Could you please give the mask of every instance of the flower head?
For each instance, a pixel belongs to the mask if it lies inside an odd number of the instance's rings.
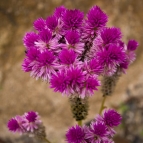
[[[97,28],[105,26],[108,19],[107,15],[97,6],[93,6],[89,11],[87,15],[87,22],[90,27],[96,30]]]
[[[103,70],[103,66],[101,64],[100,66],[99,60],[98,62],[96,58],[92,59],[91,59],[88,64],[87,67],[88,65],[88,70],[90,74],[96,74],[96,75],[100,74]]]
[[[69,85],[74,91],[79,92],[79,88],[81,87],[83,82],[84,82],[85,78],[85,73],[79,68],[71,68],[67,70],[67,80],[69,81]]]
[[[106,125],[112,127],[117,126],[121,123],[121,119],[122,119],[120,114],[116,112],[116,111],[112,109],[107,109],[109,110],[105,110],[103,114],[103,118]]]
[[[63,12],[63,18],[62,16],[63,24],[63,28],[67,30],[72,30],[70,29],[75,30],[81,27],[82,22],[84,15],[82,12],[76,9],[74,10],[66,10],[64,14]]]
[[[32,47],[27,51],[26,56],[27,56],[29,60],[33,61],[37,59],[40,53],[38,49],[34,47]]]
[[[94,94],[94,90],[97,90],[97,86],[101,85],[100,84],[99,80],[97,78],[93,77],[88,77],[85,81],[85,83],[84,83],[82,88],[81,91],[80,97],[83,98],[87,96],[92,96]]]
[[[119,28],[111,27],[113,28],[105,28],[101,31],[101,35],[100,35],[103,42],[103,45],[106,45],[110,43],[116,43],[120,40],[122,36],[121,32]]]
[[[23,125],[26,130],[30,132],[34,132],[35,129],[39,129],[38,128],[41,123],[40,117],[39,117],[38,113],[33,111],[28,111],[30,112],[25,113],[24,117],[25,115],[25,123]]]
[[[58,18],[62,17],[62,16],[66,10],[67,9],[63,6],[60,6],[56,8],[54,12],[54,15]]]
[[[77,125],[74,127],[74,126],[69,129],[66,134],[66,139],[68,142],[69,143],[86,143],[84,129],[81,127]]]
[[[29,122],[35,122],[37,117],[37,113],[32,111],[31,111],[27,113],[26,118]]]
[[[54,54],[50,51],[46,50],[46,51],[40,54],[38,58],[38,62],[39,62],[41,66],[52,66],[53,63],[55,59]]]
[[[33,63],[31,62],[32,61],[27,58],[26,57],[23,61],[22,66],[22,70],[26,72],[28,72],[32,71]]]
[[[44,30],[46,26],[45,20],[42,18],[38,18],[38,19],[34,21],[33,25],[35,29],[35,30],[40,31]]]
[[[32,69],[31,76],[36,78],[37,79],[41,78],[42,79],[45,81],[48,81],[50,79],[51,75],[55,73],[55,59],[54,54],[50,51],[47,50],[45,51],[39,55],[37,61],[34,65]]]
[[[115,73],[117,68],[117,66],[119,66],[122,62],[123,64],[126,58],[126,56],[125,52],[122,47],[120,47],[115,44],[112,44],[110,45],[106,48],[102,49],[97,52],[97,55],[96,55],[99,62],[104,68],[104,74],[109,75],[111,75]]]
[[[60,71],[56,74],[53,74],[50,80],[50,84],[51,86],[49,87],[54,88],[54,91],[57,92],[61,92],[61,93],[69,95],[68,86],[69,85],[66,75],[65,71]]]
[[[34,46],[35,46],[35,41],[36,43],[39,39],[39,37],[36,33],[32,32],[27,32],[29,33],[26,33],[23,39],[24,44],[26,47],[28,49]]]
[[[8,122],[7,126],[10,131],[15,132],[19,132],[21,134],[25,132],[25,130],[23,126],[23,125],[25,122],[23,116],[20,116],[18,115],[16,116],[8,121]]]
[[[73,45],[79,42],[79,37],[80,39],[79,33],[76,31],[67,31],[66,35],[65,36],[65,37],[69,44]]]
[[[46,43],[48,43],[52,36],[51,32],[47,29],[44,30],[39,33],[40,40]]]
[[[20,129],[20,127],[16,119],[13,118],[9,120],[8,125],[7,125],[10,131],[15,132],[19,129]]]
[[[49,29],[53,31],[54,31],[58,24],[58,21],[56,17],[54,16],[49,16],[46,20],[46,24]]]
[[[72,50],[63,49],[59,55],[59,58],[62,64],[69,65],[73,64],[75,62],[76,58],[77,57],[75,52],[71,49]]]
[[[107,138],[107,128],[105,124],[96,122],[92,122],[89,129],[90,130],[86,130],[86,139],[87,139],[92,143],[99,143],[110,140]]]
[[[139,45],[137,41],[133,40],[129,40],[128,42],[127,49],[131,51],[137,50],[136,49],[138,46]]]

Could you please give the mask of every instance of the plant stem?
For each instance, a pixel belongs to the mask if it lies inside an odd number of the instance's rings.
[[[106,96],[103,96],[102,102],[101,105],[99,112],[99,114],[101,114],[103,109],[104,109],[104,105],[106,98]]]
[[[82,126],[82,120],[79,120],[78,123],[79,126]]]
[[[48,139],[44,138],[42,139],[44,140],[48,143],[51,143]]]

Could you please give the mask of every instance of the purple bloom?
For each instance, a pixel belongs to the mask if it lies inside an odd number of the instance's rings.
[[[54,38],[52,40],[52,33],[47,29],[44,30],[39,32],[39,39],[36,43],[35,41],[35,46],[42,52],[46,50],[46,49],[55,50],[56,52],[58,45],[58,39]]]
[[[47,50],[45,51],[39,55],[38,60],[37,58],[37,63],[33,66],[31,74],[31,76],[36,78],[37,79],[41,78],[45,81],[47,81],[51,76],[51,74],[55,73],[55,58],[52,52]]]
[[[86,79],[82,89],[81,92],[80,97],[83,98],[86,96],[92,96],[94,94],[94,90],[97,90],[97,86],[101,85],[100,84],[99,80],[93,77],[90,77]]]
[[[103,70],[103,66],[101,64],[100,66],[99,60],[98,62],[96,58],[93,58],[95,59],[91,59],[88,63],[86,60],[85,65],[86,68],[85,69],[89,75],[96,75],[100,74]]]
[[[104,123],[107,127],[108,131],[108,135],[111,137],[113,137],[116,132],[115,131],[113,127],[117,126],[121,123],[121,119],[122,119],[121,115],[114,110],[112,109],[105,109],[101,117],[99,114],[95,119],[98,123],[99,122]]]
[[[85,79],[85,72],[83,71],[79,68],[71,68],[67,70],[67,80],[69,81],[69,85],[72,89],[74,92],[75,93],[79,93],[80,89],[80,88],[82,85]],[[72,91],[71,92],[72,94]]]
[[[69,85],[66,75],[65,71],[59,71],[59,72],[53,75],[52,76],[50,80],[50,84],[51,86],[49,87],[54,88],[54,91],[57,92],[62,92],[60,93],[69,95],[68,86]]]
[[[37,113],[32,111],[31,111],[27,113],[26,118],[29,122],[35,122],[37,117]]]
[[[69,129],[66,134],[66,138],[68,143],[87,143],[85,139],[85,135],[84,130],[83,128],[77,125],[74,127],[74,126]]]
[[[99,60],[99,62],[104,68],[104,74],[109,75],[111,75],[115,73],[116,71],[117,66],[119,66],[122,62],[123,64],[126,58],[126,55],[123,48],[116,45],[116,44],[112,44],[107,47],[98,51],[96,55],[98,60]]]
[[[63,28],[66,30],[72,30],[70,29],[75,30],[81,27],[82,22],[84,15],[82,12],[76,9],[74,10],[66,10],[64,14],[63,13],[63,18],[62,18],[64,26],[63,24]]]
[[[133,40],[129,40],[128,43],[127,48],[129,51],[133,51],[136,50],[136,49],[138,46],[139,45],[137,41]]]
[[[45,29],[46,28],[46,24],[44,19],[42,18],[38,18],[38,19],[34,21],[33,25],[35,29],[36,30],[41,31]]]
[[[97,45],[101,46],[104,46],[111,43],[116,43],[120,42],[122,36],[121,32],[119,28],[111,27],[113,28],[106,28],[102,29],[100,34],[99,35],[94,41],[94,45],[97,46],[95,45],[99,46]]]
[[[104,121],[106,125],[112,127],[117,126],[121,123],[121,119],[122,119],[120,114],[116,112],[116,111],[112,109],[107,109],[109,110],[104,110],[103,117]]]
[[[46,20],[46,24],[49,29],[53,31],[55,30],[58,24],[58,21],[56,17],[54,16],[49,16]]]
[[[38,127],[41,123],[41,122],[40,118],[37,112],[29,111],[31,112],[25,113],[25,123],[23,125],[25,129],[29,132],[30,130],[30,132],[34,132],[35,129],[38,129]]]
[[[107,138],[107,129],[106,125],[102,124],[104,123],[92,122],[90,126],[89,130],[86,130],[86,139],[87,139],[92,143],[99,143],[110,140]]]
[[[31,47],[27,52],[26,56],[27,56],[29,60],[33,61],[36,60],[40,53],[38,49],[34,47]]]
[[[93,6],[89,11],[87,15],[88,20],[87,21],[88,25],[94,30],[97,30],[97,28],[105,26],[108,19],[107,15],[97,6]]]
[[[77,31],[67,31],[65,37],[67,41],[69,44],[73,45],[79,42],[80,35],[79,34]]]
[[[30,48],[34,46],[35,46],[35,41],[36,43],[39,39],[39,37],[36,33],[32,32],[27,32],[29,33],[26,33],[23,39],[23,40],[25,47],[29,49]]]
[[[9,120],[8,125],[7,125],[10,131],[15,132],[19,129],[20,129],[20,127],[16,119],[13,118]]]
[[[32,63],[29,59],[25,58],[23,61],[22,66],[22,70],[26,72],[32,71],[32,68],[34,64],[30,64]]]
[[[73,64],[75,62],[76,58],[77,57],[75,52],[72,50],[63,49],[59,55],[59,58],[62,64],[69,65]]]
[[[67,9],[63,6],[59,6],[61,7],[57,7],[54,12],[54,15],[58,18],[60,18],[66,10]]]
[[[48,43],[49,41],[52,37],[52,36],[51,32],[47,29],[44,30],[39,33],[40,40],[41,39],[44,43]]]
[[[65,44],[60,44],[60,46],[64,49],[73,49],[76,53],[81,54],[84,49],[84,43],[79,42],[79,39],[80,37],[77,31],[68,31],[65,36],[66,40],[67,43]]]
[[[82,28],[82,39],[85,40],[92,40],[96,37],[94,36],[97,36],[98,32],[99,31],[105,26],[108,19],[107,15],[97,6],[93,6],[95,7],[92,7],[89,11],[87,15],[87,20],[84,21],[84,24]]]
[[[21,134],[25,132],[25,128],[24,130],[23,124],[25,123],[23,116],[20,116],[18,115],[14,118],[10,119],[7,125],[7,127],[8,127],[10,131],[15,132],[19,132]]]

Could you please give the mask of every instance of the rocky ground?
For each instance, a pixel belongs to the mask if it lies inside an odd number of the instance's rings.
[[[12,134],[7,131],[6,124],[8,119],[17,114],[22,114],[27,111],[32,110],[38,111],[45,125],[48,138],[54,143],[64,143],[64,135],[67,128],[75,123],[70,111],[69,103],[67,98],[55,93],[50,89],[47,84],[41,81],[37,81],[29,77],[29,74],[24,73],[21,69],[21,63],[24,56],[24,47],[22,43],[22,38],[26,31],[32,31],[32,24],[35,19],[39,17],[43,17],[45,18],[54,11],[54,8],[60,5],[64,5],[69,8],[78,8],[86,13],[90,7],[94,5],[98,5],[108,14],[109,18],[108,25],[120,27],[124,35],[124,40],[126,43],[128,39],[132,38],[137,40],[140,45],[137,51],[137,59],[127,72],[127,73],[120,78],[113,96],[107,99],[106,105],[115,108],[119,108],[125,118],[124,121],[124,126],[119,128],[119,133],[122,138],[116,137],[116,143],[127,143],[127,139],[132,143],[142,143],[142,138],[141,138],[143,130],[142,117],[143,105],[141,101],[143,98],[143,36],[143,29],[142,25],[143,21],[143,1],[141,0],[91,0],[44,0],[5,0],[0,0],[0,143],[36,143],[40,142],[30,138]],[[102,99],[100,89],[90,100],[90,108],[89,115],[85,122],[93,118],[96,113],[98,112],[100,103]],[[136,129],[136,133],[130,136],[130,133]],[[136,124],[131,126],[135,119]]]

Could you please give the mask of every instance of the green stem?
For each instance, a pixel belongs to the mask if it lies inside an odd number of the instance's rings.
[[[101,114],[103,109],[104,109],[104,105],[106,98],[106,96],[103,96],[102,102],[101,105],[99,112],[99,114]]]
[[[79,126],[82,126],[82,120],[79,120],[78,123]]]
[[[48,143],[51,143],[48,139],[44,138],[42,139],[44,140]]]

